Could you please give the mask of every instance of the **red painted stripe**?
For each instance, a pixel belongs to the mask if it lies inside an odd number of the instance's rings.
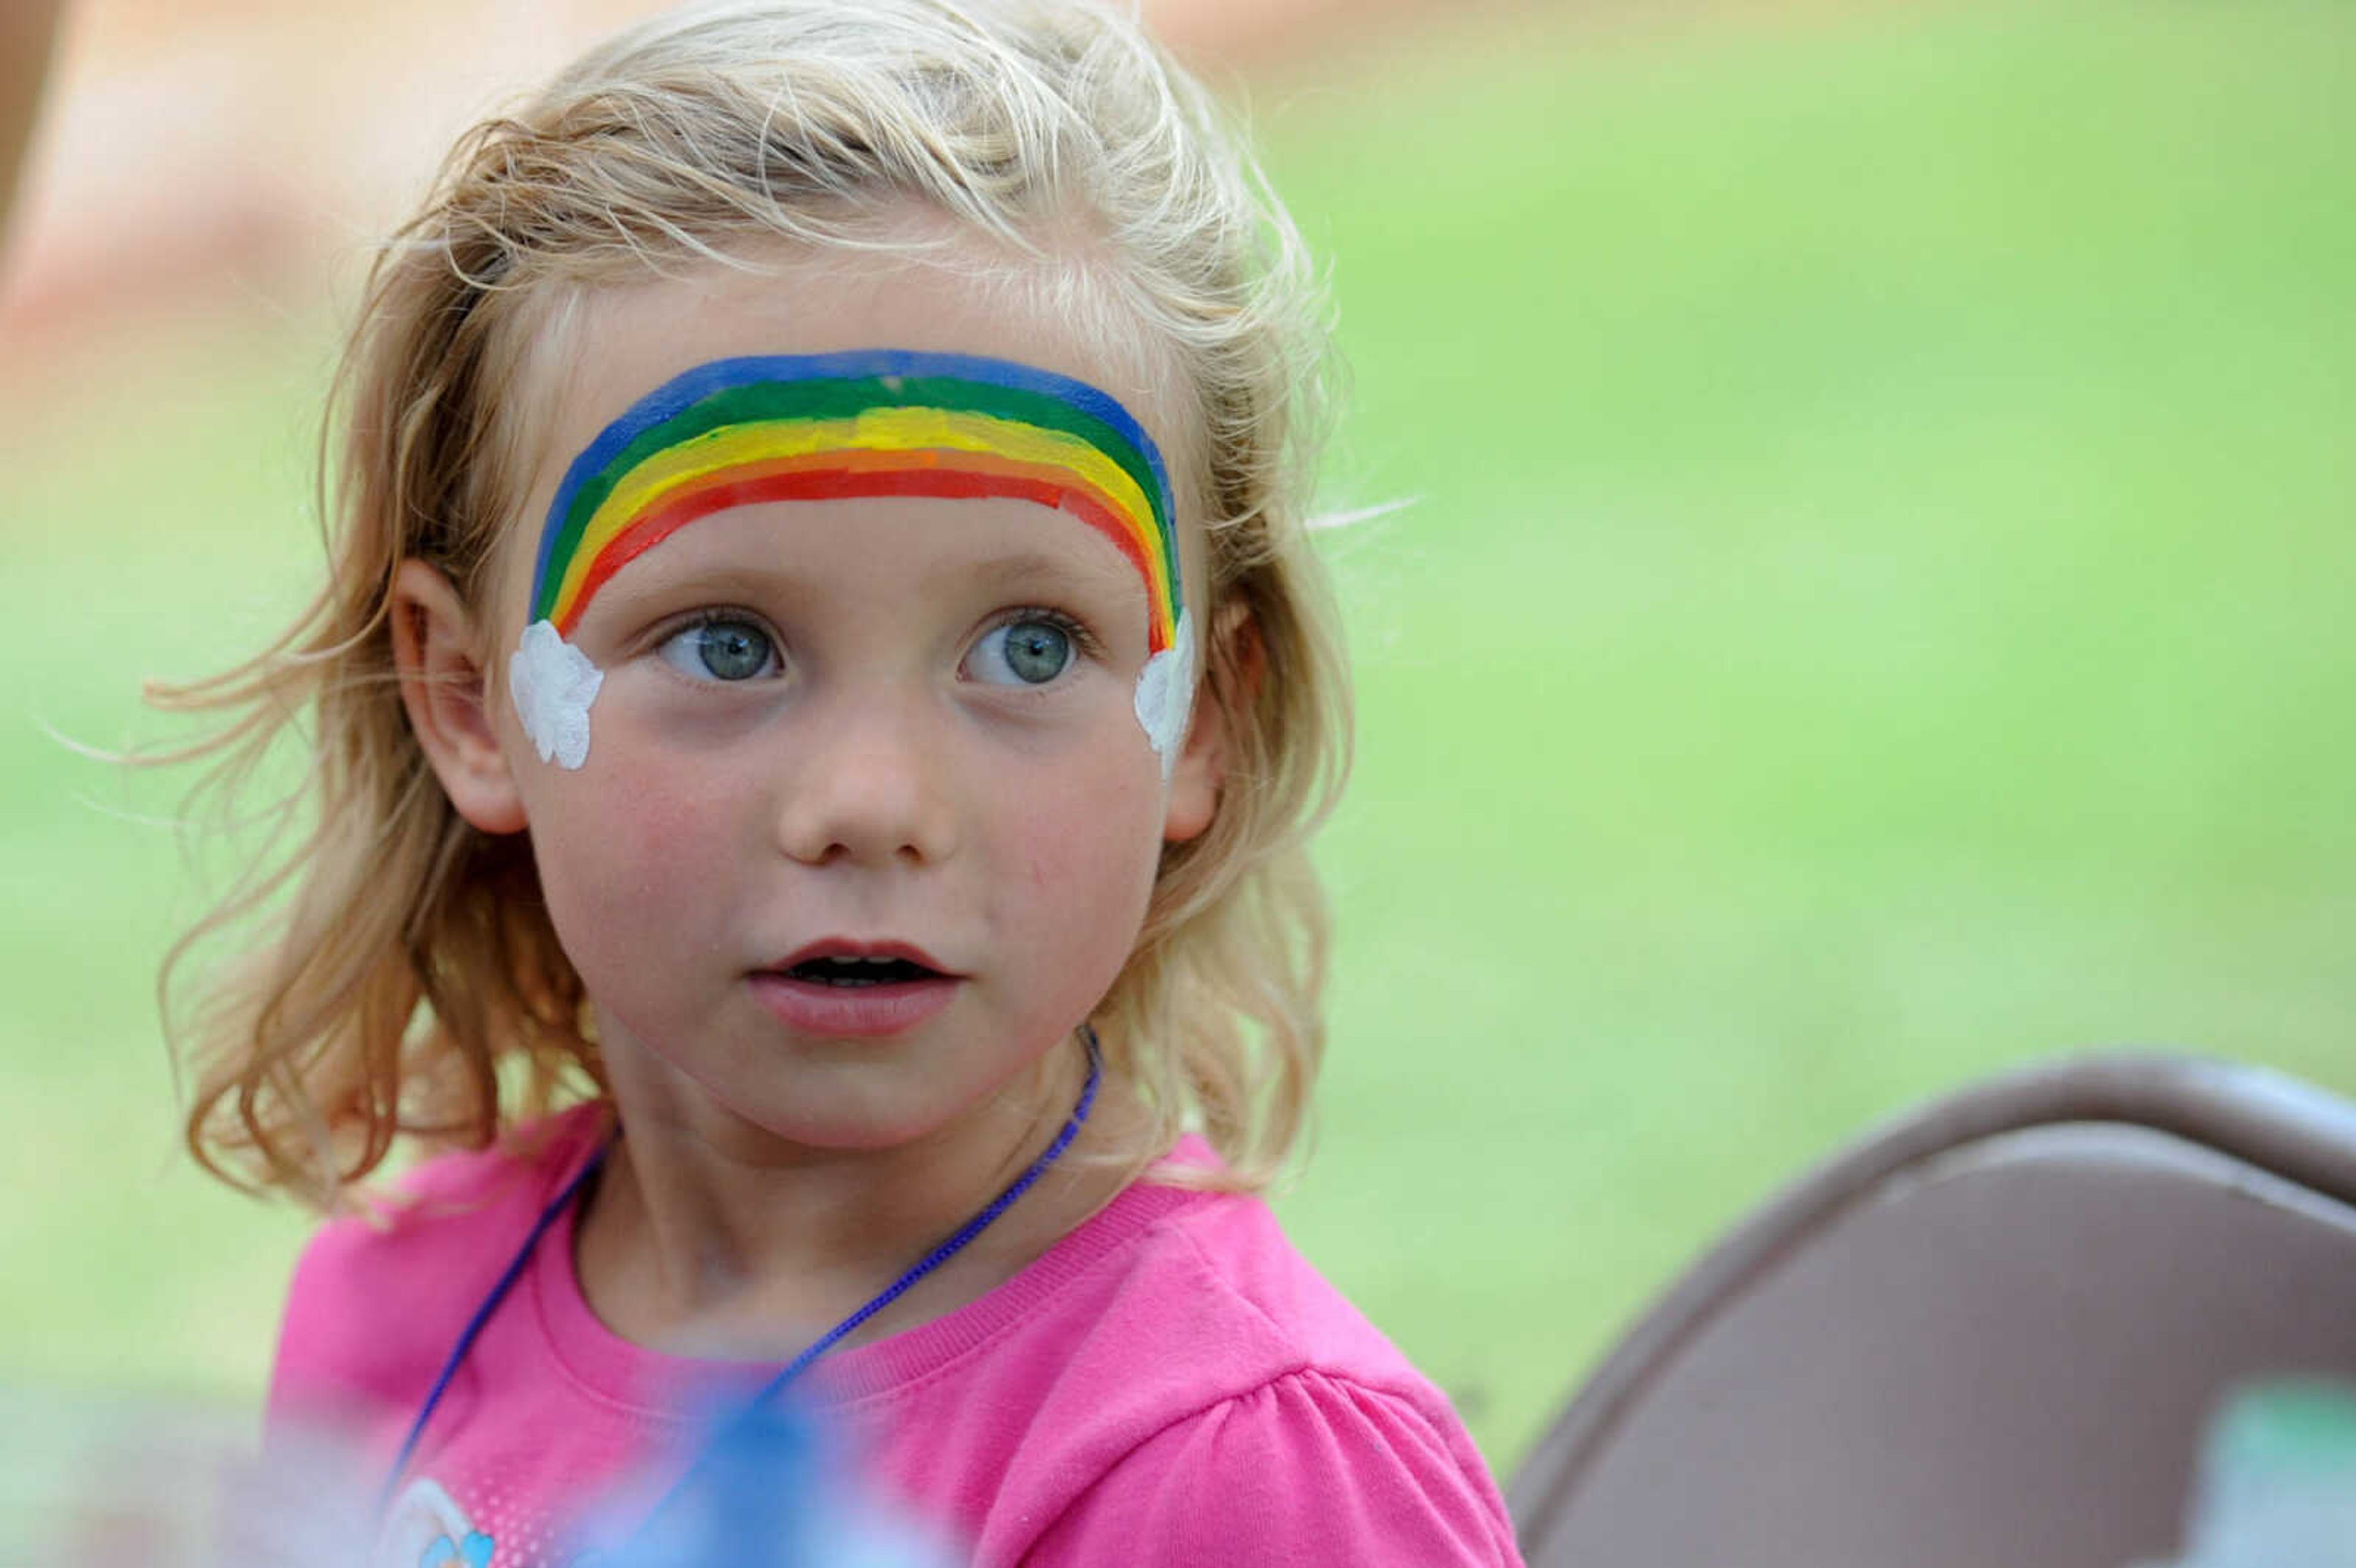
[[[976,454],[955,453],[958,468],[937,467],[940,453],[829,453],[823,469],[809,466],[807,459],[790,459],[737,468],[675,496],[636,519],[599,552],[557,630],[570,637],[589,601],[622,567],[692,521],[734,507],[772,502],[901,496],[962,499],[1012,498],[1066,511],[1108,538],[1151,585],[1145,542],[1136,538],[1124,513],[1106,500],[1099,490],[1054,470],[993,459],[985,465],[964,461]],[[1149,622],[1151,652],[1162,652],[1170,642],[1156,605]],[[909,466],[911,455],[927,460]]]

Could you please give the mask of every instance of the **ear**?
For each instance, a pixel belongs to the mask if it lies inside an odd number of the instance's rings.
[[[1239,600],[1229,604],[1215,622],[1206,668],[1185,740],[1173,770],[1165,817],[1163,839],[1171,844],[1191,840],[1207,830],[1215,817],[1223,784],[1237,744],[1238,726],[1248,722],[1267,670],[1265,645],[1248,606]]]
[[[500,743],[487,700],[490,685],[478,651],[482,645],[475,619],[448,579],[435,566],[412,558],[400,564],[391,587],[391,634],[402,697],[412,729],[449,799],[466,821],[487,834],[510,834],[527,826],[519,789]]]

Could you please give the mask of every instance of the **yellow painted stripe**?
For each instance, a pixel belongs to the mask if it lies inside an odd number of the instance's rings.
[[[1148,589],[1159,605],[1171,603],[1162,544],[1155,530],[1151,505],[1128,472],[1092,444],[1074,435],[985,415],[918,408],[871,410],[853,420],[764,421],[721,427],[650,456],[621,481],[588,521],[559,586],[553,607],[560,622],[600,552],[637,517],[679,488],[753,462],[841,450],[892,451],[970,451],[1065,469],[1105,495],[1128,519],[1153,569]]]

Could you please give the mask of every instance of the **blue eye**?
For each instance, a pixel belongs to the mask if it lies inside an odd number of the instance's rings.
[[[1073,635],[1054,621],[1033,615],[1006,623],[985,634],[969,657],[969,669],[973,678],[989,684],[1040,686],[1054,680],[1069,667],[1073,647]]]
[[[739,682],[780,673],[782,665],[770,635],[750,621],[737,618],[716,618],[686,627],[665,639],[657,651],[667,664],[695,679]]]

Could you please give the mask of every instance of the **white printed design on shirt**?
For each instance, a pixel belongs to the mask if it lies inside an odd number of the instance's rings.
[[[477,1530],[448,1492],[433,1480],[420,1478],[404,1490],[387,1515],[369,1568],[488,1568],[497,1546],[491,1536]]]

